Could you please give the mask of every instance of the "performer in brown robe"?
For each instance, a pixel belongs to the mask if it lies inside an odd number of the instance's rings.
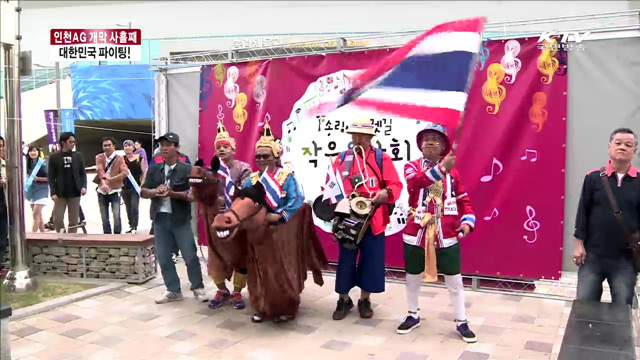
[[[286,321],[296,317],[300,301],[300,294],[303,290],[308,271],[312,271],[314,283],[323,286],[322,271],[328,262],[315,231],[311,207],[304,202],[304,197],[293,172],[276,166],[280,153],[280,145],[272,136],[267,123],[264,134],[257,143],[256,158],[261,171],[252,174],[241,190],[237,191],[231,208],[217,216],[212,225],[215,237],[222,241],[244,241],[245,235],[248,247],[247,263],[250,300],[257,312],[252,318],[252,322],[261,322],[267,319]]]

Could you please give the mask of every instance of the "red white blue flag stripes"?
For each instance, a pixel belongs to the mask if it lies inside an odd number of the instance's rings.
[[[466,105],[468,89],[471,81],[472,69],[481,46],[485,18],[473,18],[438,25],[400,48],[377,64],[359,74],[352,81],[353,86],[336,105],[321,104],[313,110],[324,111],[350,104],[363,108],[404,118],[433,122],[448,127],[455,127],[460,119]]]

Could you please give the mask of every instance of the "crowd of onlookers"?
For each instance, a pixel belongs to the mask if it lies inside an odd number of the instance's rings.
[[[23,144],[24,168],[24,198],[29,204],[33,219],[31,231],[36,232],[54,231],[76,233],[78,228],[86,226],[85,216],[79,201],[87,193],[88,183],[84,157],[76,150],[76,135],[70,132],[60,133],[59,141],[53,152],[47,158],[41,146]],[[125,207],[128,223],[127,233],[135,234],[138,229],[139,219],[140,187],[144,181],[149,164],[149,160],[140,140],[126,140],[121,145],[122,150],[118,150],[119,145],[113,137],[107,136],[102,139],[102,152],[95,156],[96,174],[92,181],[96,185],[96,189],[104,234],[122,233],[120,210],[122,203]],[[4,138],[0,137],[0,163],[2,171],[0,175],[0,184],[4,190],[0,192],[0,261],[4,258],[8,245],[8,237],[6,173],[6,146]],[[53,200],[53,209],[47,222],[43,216],[43,208],[50,204],[49,199]],[[64,220],[66,212],[68,221],[66,227]]]

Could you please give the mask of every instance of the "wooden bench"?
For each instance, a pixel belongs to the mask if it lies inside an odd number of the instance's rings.
[[[108,234],[54,233],[27,233],[28,255],[32,270],[42,275],[59,275],[68,277],[106,279],[115,280],[121,280],[131,283],[143,283],[157,276],[157,264],[155,247],[153,235],[143,234]]]
[[[574,300],[565,331],[559,355],[558,360],[636,360],[634,344],[631,307],[627,305]]]

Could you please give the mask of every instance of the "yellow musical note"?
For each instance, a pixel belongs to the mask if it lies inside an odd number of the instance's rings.
[[[541,46],[542,51],[537,60],[537,69],[544,75],[541,79],[542,84],[550,84],[552,80],[554,73],[558,70],[559,66],[559,60],[553,56],[557,53],[558,45],[556,40],[552,38],[550,42],[545,40]]]
[[[506,95],[506,91],[505,87],[499,84],[505,79],[505,71],[503,67],[500,63],[492,63],[487,69],[487,79],[482,87],[482,93],[484,100],[495,106],[487,105],[487,111],[491,114],[498,114],[500,104],[504,101]]]
[[[223,84],[225,80],[226,75],[226,71],[223,64],[217,64],[214,68],[214,77],[216,80],[216,86],[221,87],[222,87]]]
[[[248,116],[248,112],[244,109],[247,104],[247,97],[245,93],[239,93],[236,98],[236,103],[235,107],[233,111],[233,120],[238,124],[235,129],[239,132],[242,132],[244,124],[247,120]]]
[[[533,94],[533,103],[529,110],[529,116],[530,120],[534,123],[533,128],[537,132],[541,131],[543,124],[547,121],[548,113],[544,108],[547,102],[547,95],[543,92],[537,92]]]

